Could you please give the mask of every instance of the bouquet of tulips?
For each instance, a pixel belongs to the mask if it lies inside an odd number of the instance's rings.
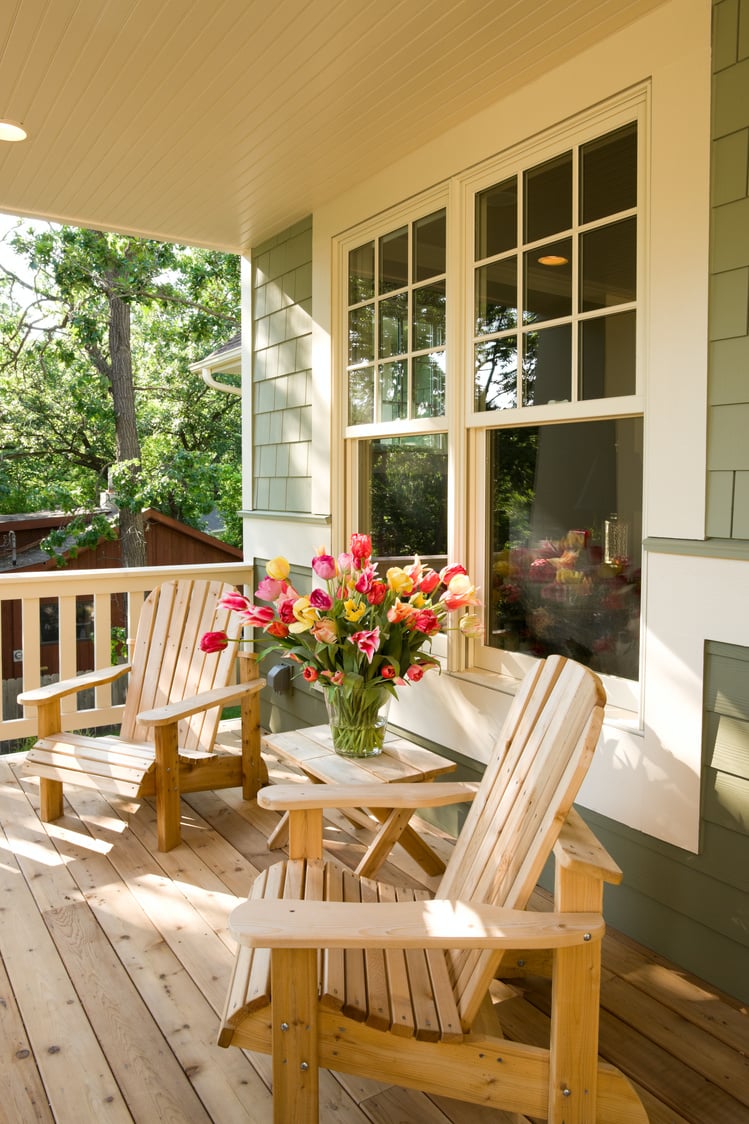
[[[396,686],[418,682],[428,670],[440,666],[429,650],[433,637],[448,629],[451,616],[460,615],[454,626],[466,635],[479,635],[482,625],[474,612],[463,613],[479,604],[474,585],[461,564],[451,564],[438,572],[423,564],[417,556],[409,567],[390,567],[382,577],[373,561],[370,535],[353,533],[348,551],[336,557],[321,551],[310,562],[318,584],[307,594],[300,594],[289,582],[290,567],[286,558],[276,557],[266,564],[266,574],[251,600],[235,591],[222,598],[222,606],[236,612],[241,623],[262,631],[254,639],[260,658],[274,651],[297,663],[305,680],[323,687],[329,702],[334,694],[339,706],[348,702],[360,714],[363,707],[373,708],[383,689],[395,696]],[[208,632],[199,643],[204,653],[222,649],[231,641],[225,632]]]

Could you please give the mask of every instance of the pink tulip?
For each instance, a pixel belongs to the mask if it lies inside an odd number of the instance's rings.
[[[331,555],[325,554],[321,554],[314,557],[311,564],[313,572],[322,580],[327,581],[332,580],[336,575],[336,561]]]
[[[224,649],[228,646],[229,640],[225,632],[221,631],[212,631],[204,634],[201,638],[199,644],[200,650],[208,654],[216,653]]]
[[[232,611],[241,612],[245,612],[249,604],[248,598],[236,591],[232,591],[222,596],[219,601],[219,606]]]
[[[349,638],[350,642],[354,643],[365,656],[370,664],[379,645],[380,639],[380,630],[378,626],[372,631],[363,630],[355,633]]]
[[[309,599],[312,606],[318,610],[327,611],[331,609],[333,605],[333,601],[331,597],[326,591],[318,588],[311,591]]]
[[[418,682],[423,678],[424,670],[419,664],[413,664],[405,671],[406,678],[412,682]]]

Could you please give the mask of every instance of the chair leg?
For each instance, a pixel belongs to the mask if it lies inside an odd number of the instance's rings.
[[[160,851],[168,851],[179,845],[181,839],[178,746],[178,729],[176,722],[168,725],[154,727],[155,741],[155,774],[157,829],[157,844]]]
[[[40,778],[40,813],[42,822],[51,822],[61,817],[63,813],[63,787],[62,782],[46,778]]]
[[[313,949],[273,949],[271,959],[273,1106],[275,1124],[317,1124],[319,1116],[319,1081],[317,1025],[317,951]]]
[[[598,1042],[601,969],[601,942],[592,940],[581,947],[555,950],[552,989],[549,1102],[549,1124],[595,1124],[597,1117]],[[599,879],[585,876],[556,865],[555,908],[563,911],[602,912],[603,884]]]
[[[250,800],[256,797],[260,789],[269,783],[268,773],[260,751],[260,702],[259,691],[243,698],[241,704],[242,785],[244,800]],[[259,664],[253,654],[248,652],[239,652],[239,676],[242,683],[251,682],[259,678]]]

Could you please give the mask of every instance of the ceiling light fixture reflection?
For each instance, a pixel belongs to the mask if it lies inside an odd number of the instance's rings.
[[[550,267],[557,267],[568,264],[569,259],[560,255],[549,254],[538,257],[538,263]]]
[[[10,119],[0,119],[0,141],[13,142],[18,142],[27,139],[28,134],[24,128],[20,123]]]

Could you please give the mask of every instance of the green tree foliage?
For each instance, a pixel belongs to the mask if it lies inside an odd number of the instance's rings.
[[[240,398],[214,391],[188,370],[189,365],[223,343],[239,329],[239,260],[234,256],[101,232],[68,228],[25,229],[20,224],[8,239],[19,261],[19,269],[0,268],[0,512],[62,508],[67,512],[93,507],[111,480],[120,506],[123,548],[138,539],[140,511],[148,505],[199,528],[212,508],[230,512],[225,538],[238,544],[241,540],[236,482],[241,461]],[[136,545],[129,564],[141,562]]]

